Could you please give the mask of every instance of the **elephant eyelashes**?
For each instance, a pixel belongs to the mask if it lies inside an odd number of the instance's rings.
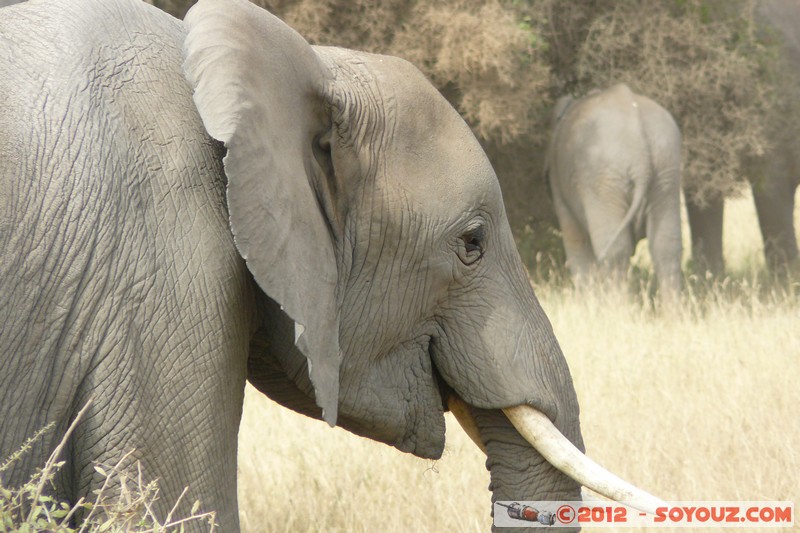
[[[484,226],[478,226],[478,227],[464,234],[460,237],[461,245],[458,252],[459,258],[465,265],[471,265],[478,261],[483,256],[484,250],[483,244],[484,238]]]

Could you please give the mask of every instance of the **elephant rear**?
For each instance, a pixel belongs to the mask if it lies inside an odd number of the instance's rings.
[[[558,177],[552,184],[553,188],[559,191],[571,214],[586,228],[592,225],[592,206],[598,196],[602,196],[606,208],[618,212],[620,220],[631,204],[636,178],[648,174],[651,167],[650,157],[645,143],[634,94],[624,85],[620,84],[606,91],[590,93],[566,111],[556,127],[551,145],[550,158],[551,171]],[[602,242],[594,250],[596,257],[602,255]]]
[[[639,239],[647,236],[658,276],[671,294],[679,290],[681,244],[680,239],[680,163],[681,141],[680,131],[669,113],[651,100],[634,93],[623,83],[602,91],[593,91],[561,113],[551,141],[548,172],[570,267],[573,274],[584,275],[597,263],[623,273]]]

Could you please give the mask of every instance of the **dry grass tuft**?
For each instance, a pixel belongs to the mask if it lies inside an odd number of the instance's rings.
[[[33,448],[33,444],[54,428],[54,422],[35,433],[14,453],[0,463],[0,532],[12,531],[22,533],[69,533],[108,532],[165,533],[184,530],[187,524],[212,533],[215,529],[215,513],[197,513],[201,502],[195,501],[189,517],[180,517],[176,511],[188,489],[184,490],[166,517],[160,520],[152,507],[159,497],[158,483],[154,481],[144,482],[140,463],[136,461],[135,470],[122,467],[134,450],[125,454],[113,465],[95,464],[94,468],[103,480],[103,486],[72,504],[58,500],[49,494],[57,473],[66,464],[60,457],[70,437],[93,401],[91,398],[76,416],[42,468],[21,486],[8,486],[3,483],[3,473]]]

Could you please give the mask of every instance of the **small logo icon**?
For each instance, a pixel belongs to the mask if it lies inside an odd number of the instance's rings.
[[[499,502],[495,502],[500,506],[506,508],[509,516],[514,519],[532,522],[537,522],[543,525],[554,525],[556,517],[553,513],[545,511],[540,511],[530,506],[524,505],[517,502],[513,502],[508,505]]]

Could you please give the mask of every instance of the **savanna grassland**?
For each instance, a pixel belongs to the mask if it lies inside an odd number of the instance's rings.
[[[588,455],[606,467],[665,500],[800,500],[800,304],[797,290],[773,289],[762,280],[761,240],[750,198],[728,202],[725,231],[725,252],[731,277],[708,292],[691,288],[678,312],[656,314],[637,293],[604,290],[584,291],[536,285],[537,293],[552,323],[571,368],[581,407],[582,428]],[[240,512],[244,531],[329,532],[487,531],[491,525],[489,482],[482,455],[448,413],[446,451],[439,461],[422,460],[290,412],[248,389],[240,438]],[[635,261],[644,268],[648,261],[642,242]]]

